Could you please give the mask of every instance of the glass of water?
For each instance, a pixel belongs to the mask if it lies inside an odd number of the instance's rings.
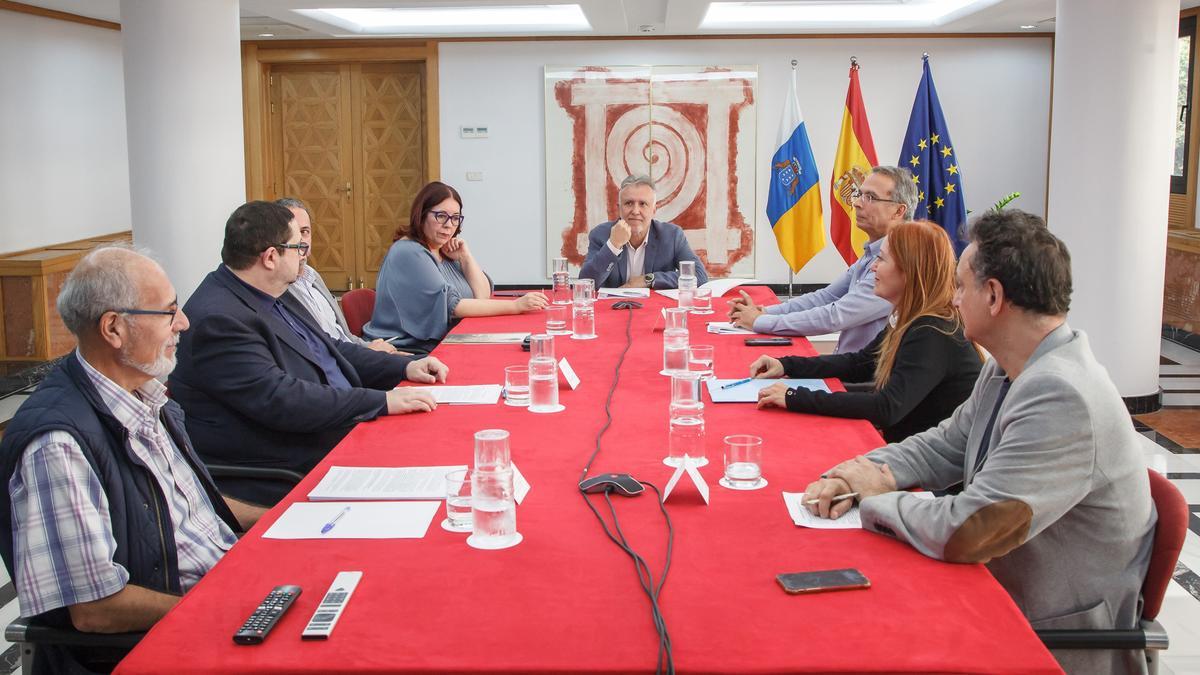
[[[553,258],[552,277],[553,283],[552,287],[551,294],[552,303],[556,305],[567,305],[571,303],[571,292],[569,280],[568,262],[566,258]]]
[[[545,308],[546,324],[546,333],[552,335],[570,335],[572,331],[567,329],[566,324],[566,318],[568,304],[551,304]]]
[[[767,482],[762,476],[762,437],[743,434],[725,436],[724,461],[724,476],[717,482],[724,487],[737,490],[755,490],[766,486]]]
[[[570,331],[572,339],[583,340],[593,339],[597,337],[595,330],[595,304],[590,303],[576,303],[572,305],[572,330]]]
[[[694,291],[691,312],[698,315],[706,315],[713,314],[712,303],[712,288],[697,287]]]
[[[529,411],[537,413],[554,413],[565,409],[558,402],[558,374],[554,348],[554,336],[547,334],[531,335],[531,357],[529,363],[530,391],[530,400]]]
[[[514,486],[514,471],[510,468],[502,471],[473,471],[471,476],[472,486],[471,508],[472,512],[472,533],[467,539],[468,545],[475,548],[492,550],[506,548],[517,545],[523,539],[516,529],[516,508]]]
[[[595,301],[595,281],[589,278],[581,278],[575,280],[573,288],[573,301],[576,306],[583,304],[590,305]]]
[[[700,396],[698,374],[691,372],[682,372],[672,376],[671,381],[672,396],[669,410],[670,416],[668,456],[663,460],[667,466],[679,467],[685,457],[690,458],[693,465],[698,467],[706,465],[704,405]]]
[[[688,309],[682,308],[666,308],[665,312],[666,326],[663,333],[664,364],[661,373],[668,376],[688,370],[687,362],[688,358],[689,334],[687,326]]]
[[[688,349],[688,371],[697,373],[701,380],[713,379],[714,375],[714,346],[710,345],[690,345]]]
[[[530,404],[530,391],[529,368],[524,365],[505,366],[505,403],[510,406],[525,407]]]
[[[443,529],[453,532],[471,532],[473,527],[471,496],[471,471],[467,469],[457,469],[446,474],[446,518],[441,524]]]
[[[474,433],[474,464],[476,472],[511,471],[511,458],[509,441],[510,435],[508,431],[500,429],[485,429]]]

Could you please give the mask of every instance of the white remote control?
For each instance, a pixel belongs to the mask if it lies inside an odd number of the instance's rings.
[[[324,596],[301,635],[302,639],[309,640],[319,640],[328,638],[362,576],[362,572],[358,571],[339,572]]]

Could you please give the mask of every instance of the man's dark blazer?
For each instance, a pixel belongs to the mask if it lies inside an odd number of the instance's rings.
[[[338,390],[326,384],[325,373],[314,360],[306,343],[273,311],[263,309],[263,301],[225,269],[208,274],[183,308],[192,326],[182,334],[177,351],[178,363],[168,382],[171,397],[184,407],[187,431],[205,462],[291,469],[306,474],[360,421],[371,420],[386,411],[386,391],[402,380],[411,358],[377,352],[351,343],[331,341],[294,296],[285,293],[280,301],[326,343],[352,388]],[[224,480],[217,480],[224,494],[259,504],[275,504],[290,487],[274,481]]]
[[[655,273],[653,289],[669,289],[678,287],[678,265],[681,260],[695,260],[697,284],[705,284],[708,279],[704,266],[689,245],[682,229],[677,225],[652,219],[645,245],[644,273]],[[610,221],[596,226],[589,235],[588,253],[580,271],[579,277],[593,279],[597,287],[619,287],[627,282],[629,245],[623,246],[619,255],[614,255],[607,244],[614,221]]]

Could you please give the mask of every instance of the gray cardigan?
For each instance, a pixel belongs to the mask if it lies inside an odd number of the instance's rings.
[[[959,562],[984,562],[1036,629],[1135,628],[1141,615],[1140,590],[1148,565],[1156,515],[1151,498],[1142,445],[1151,442],[1135,431],[1129,415],[1107,372],[1094,358],[1085,335],[1063,324],[1044,339],[1012,385],[1000,408],[981,468],[976,466],[983,435],[1006,376],[993,359],[986,363],[971,396],[940,426],[867,454],[868,459],[889,464],[900,488],[941,489],[962,481],[965,487],[960,494],[924,501],[904,491],[865,498],[860,509],[864,528],[897,537],[931,557]],[[1142,651],[1070,651],[1054,652],[1065,669],[1072,672],[1144,672],[1145,664]]]

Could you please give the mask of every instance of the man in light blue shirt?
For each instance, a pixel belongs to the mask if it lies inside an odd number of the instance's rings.
[[[862,256],[839,278],[824,288],[776,305],[757,307],[743,291],[741,299],[730,300],[730,321],[741,327],[768,334],[807,336],[841,331],[836,353],[847,353],[862,350],[884,327],[894,307],[874,293],[875,277],[873,266],[891,226],[911,219],[917,203],[917,187],[910,172],[906,169],[888,166],[876,166],[855,193],[851,202],[855,210],[857,226],[869,236]]]

